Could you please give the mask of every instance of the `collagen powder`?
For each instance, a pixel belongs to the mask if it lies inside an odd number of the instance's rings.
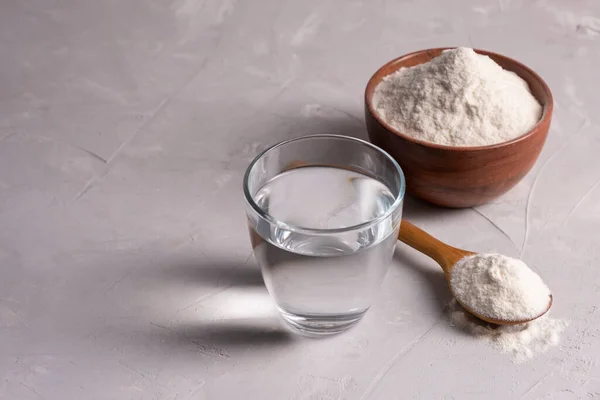
[[[450,285],[454,295],[460,303],[477,314],[492,319],[510,321],[520,321],[535,318],[542,314],[547,310],[550,300],[550,291],[539,276],[520,260],[499,254],[487,254],[483,253],[463,258],[452,269],[450,275]]]
[[[449,305],[450,321],[452,325],[474,336],[486,339],[490,345],[502,352],[510,354],[516,362],[521,362],[531,358],[558,344],[560,339],[560,333],[566,328],[566,322],[550,318],[546,313],[549,303],[550,291],[540,277],[519,260],[499,254],[483,254],[465,257],[452,268],[450,275],[450,286],[456,299]],[[463,309],[459,303],[479,315],[492,319],[509,321],[535,319],[527,323],[495,326],[480,320]]]
[[[541,118],[542,107],[531,93],[527,83],[515,73],[505,70],[487,56],[478,54],[469,48],[458,48],[444,51],[441,55],[426,63],[408,68],[403,68],[385,77],[375,89],[373,103],[376,113],[387,123],[402,133],[427,142],[451,146],[482,146],[508,141],[522,135],[534,127]]]
[[[487,344],[499,351],[509,355],[514,362],[521,363],[547,351],[560,343],[560,335],[568,325],[566,321],[555,319],[546,314],[539,318],[527,323],[522,324],[497,326],[489,324],[478,319],[463,309],[456,301],[452,300],[449,306],[449,317],[451,325],[477,338],[485,340]]]

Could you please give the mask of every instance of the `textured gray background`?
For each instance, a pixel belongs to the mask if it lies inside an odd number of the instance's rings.
[[[600,147],[599,126],[600,2],[585,1],[320,1],[232,0],[64,1],[2,0],[0,14],[0,399],[39,399],[427,399],[589,399],[600,398],[599,332],[600,272]],[[243,170],[258,150],[281,139],[313,133],[339,133],[365,137],[361,97],[368,78],[381,64],[401,54],[422,48],[457,45],[473,46],[502,53],[524,62],[544,76],[554,93],[556,106],[550,137],[534,169],[516,188],[490,205],[455,212],[408,201],[404,215],[443,240],[474,251],[497,251],[521,257],[541,274],[554,292],[553,316],[571,320],[560,347],[528,363],[516,366],[506,357],[447,325],[443,308],[449,299],[441,273],[432,261],[400,245],[376,303],[362,323],[349,333],[318,342],[290,335],[280,326],[250,251],[240,187]]]

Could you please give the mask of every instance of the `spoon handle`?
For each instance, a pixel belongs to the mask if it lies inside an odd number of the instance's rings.
[[[474,253],[453,247],[444,243],[433,237],[426,232],[417,227],[406,220],[402,220],[399,235],[399,240],[411,247],[435,260],[441,267],[447,276],[455,264],[461,259]]]

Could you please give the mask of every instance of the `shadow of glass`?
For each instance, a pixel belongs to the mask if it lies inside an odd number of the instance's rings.
[[[229,286],[246,287],[265,286],[260,269],[255,265],[250,263],[246,264],[226,261],[189,260],[176,263],[163,269],[162,272],[168,279],[184,282],[196,282],[219,287]]]
[[[285,329],[277,318],[250,319],[189,323],[165,326],[153,323],[154,329],[147,332],[144,336],[152,341],[158,341],[164,346],[174,349],[186,350],[192,347],[199,352],[212,357],[226,359],[230,358],[232,352],[252,350],[258,352],[292,344],[298,337]]]
[[[271,321],[252,320],[236,321],[229,321],[207,324],[203,324],[183,325],[176,328],[176,331],[193,342],[198,343],[210,343],[219,346],[223,346],[231,349],[239,347],[246,348],[249,346],[275,346],[285,344],[293,341],[293,335],[282,327],[277,319]]]

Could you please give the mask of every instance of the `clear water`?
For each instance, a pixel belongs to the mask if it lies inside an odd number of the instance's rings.
[[[254,251],[262,270],[266,285],[281,311],[290,318],[332,320],[357,320],[366,312],[386,273],[392,256],[398,233],[389,217],[382,222],[369,228],[333,235],[312,235],[296,233],[273,227],[261,231],[262,237]],[[305,167],[282,173],[263,186],[255,196],[256,203],[264,210],[278,220],[297,227],[317,229],[331,229],[348,227],[372,220],[385,213],[396,199],[383,183],[359,173],[331,167]]]

